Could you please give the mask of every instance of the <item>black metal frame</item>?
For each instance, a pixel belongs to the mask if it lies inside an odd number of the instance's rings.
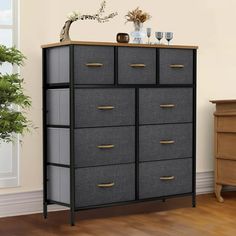
[[[47,218],[47,213],[48,211],[47,206],[50,204],[57,204],[69,207],[70,209],[70,221],[71,225],[75,225],[75,212],[83,210],[107,207],[151,201],[158,200],[165,202],[166,199],[177,197],[192,196],[192,206],[196,207],[196,93],[197,85],[196,80],[197,72],[196,68],[197,64],[197,49],[191,49],[193,52],[193,84],[169,84],[163,85],[159,84],[159,67],[156,68],[156,84],[151,84],[147,85],[141,84],[125,85],[118,84],[118,74],[117,67],[118,47],[114,46],[115,57],[114,64],[114,84],[108,85],[74,85],[74,45],[69,45],[70,51],[70,83],[54,84],[47,84],[46,51],[44,47],[42,56],[43,62],[43,93],[42,91],[43,99],[43,172],[43,208],[44,218]],[[135,200],[124,202],[112,203],[108,204],[84,207],[75,207],[75,174],[74,141],[74,131],[75,127],[74,114],[74,90],[77,88],[135,88],[135,137],[136,141],[135,148],[135,174],[136,178],[135,185]],[[192,121],[193,126],[192,171],[192,192],[188,193],[153,198],[145,199],[138,199],[139,187],[139,170],[138,166],[139,162],[139,88],[180,88],[182,87],[187,88],[189,87],[193,89],[193,117]],[[68,88],[70,91],[70,126],[64,126],[46,125],[46,114],[47,113],[46,106],[47,99],[46,94],[47,89],[52,89],[54,88]],[[49,127],[70,128],[70,165],[64,165],[48,162],[47,153],[47,128]],[[47,165],[66,167],[70,169],[70,204],[65,204],[67,203],[53,201],[47,198]],[[157,47],[156,59],[158,66],[159,56],[159,50]]]

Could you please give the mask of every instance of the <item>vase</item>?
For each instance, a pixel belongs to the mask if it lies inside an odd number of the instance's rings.
[[[69,34],[70,27],[71,25],[74,21],[70,20],[67,20],[64,25],[60,33],[60,42],[72,41],[71,40]]]
[[[131,32],[131,35],[133,39],[133,43],[137,44],[141,44],[143,43],[143,39],[145,36],[145,32],[143,30],[143,23],[138,22],[134,22],[134,30],[135,31]]]

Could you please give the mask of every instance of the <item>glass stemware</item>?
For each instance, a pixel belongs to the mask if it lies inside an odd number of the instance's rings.
[[[163,39],[163,32],[155,32],[155,35],[159,42],[160,45],[161,42],[162,37]]]
[[[151,30],[151,28],[147,28],[146,30],[148,39],[148,44],[150,44]]]
[[[170,40],[174,39],[173,38],[173,32],[166,32],[165,35],[166,40],[168,41],[168,45],[170,45]]]

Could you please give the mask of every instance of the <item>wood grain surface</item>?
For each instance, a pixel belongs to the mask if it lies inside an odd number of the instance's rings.
[[[78,212],[76,224],[73,228],[68,223],[68,211],[55,212],[49,213],[49,218],[46,220],[43,219],[42,214],[3,218],[0,219],[0,235],[3,236],[53,236],[55,235],[74,236],[151,236],[236,236],[236,192],[223,193],[225,200],[224,204],[217,202],[213,194],[203,195],[197,196],[197,208],[191,208],[191,198],[188,197],[184,198],[167,200],[165,203],[160,202],[156,202],[101,209]],[[173,209],[177,207],[182,207],[184,208]]]
[[[61,46],[72,45],[82,45],[101,46],[117,46],[134,47],[140,47],[159,48],[167,48],[192,49],[198,49],[198,46],[182,45],[174,45],[156,44],[139,44],[125,43],[107,42],[103,42],[77,41],[70,41],[66,42],[59,43],[61,42],[59,42],[47,44],[40,46],[43,48],[57,47]]]

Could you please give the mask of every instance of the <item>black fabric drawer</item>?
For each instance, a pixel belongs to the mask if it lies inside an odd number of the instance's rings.
[[[192,84],[193,82],[193,50],[181,49],[159,49],[160,53],[159,61],[160,65],[159,72],[159,80],[160,84]]]
[[[93,127],[104,126],[127,125],[135,125],[135,89],[106,89],[75,89],[75,123],[76,127]]]
[[[76,195],[75,197],[76,207],[80,207],[98,205],[126,201],[135,200],[135,164],[125,164],[123,165],[104,166],[98,167],[84,168],[80,168],[76,170]],[[98,185],[103,185],[103,187],[101,186]]]
[[[192,192],[192,158],[186,158],[188,159],[183,159],[163,161],[146,162],[139,164],[139,198],[141,199],[157,197],[188,193]]]
[[[135,127],[111,127],[107,128],[97,128],[75,129],[75,162],[77,167],[82,167],[102,165],[116,164],[125,163],[130,163],[135,161]]]
[[[188,124],[175,124],[155,125],[141,126],[139,129],[139,161],[148,161],[168,159],[173,159],[187,157],[192,157],[192,124],[190,123]]]
[[[156,49],[150,48],[139,48],[123,47],[119,47],[118,50],[118,83],[121,84],[155,84],[156,82]]]
[[[147,88],[143,89],[140,89],[139,114],[140,124],[152,124],[171,123],[192,122],[193,99],[193,95],[192,88]]]
[[[75,84],[114,84],[114,47],[106,46],[74,46],[74,78]]]

